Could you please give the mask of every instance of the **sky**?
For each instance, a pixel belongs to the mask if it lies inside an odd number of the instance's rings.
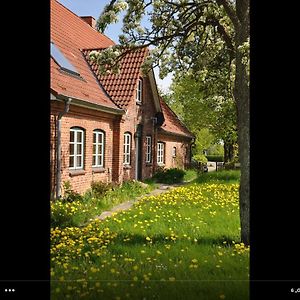
[[[93,16],[97,20],[103,9],[105,5],[109,3],[109,0],[57,0],[62,4],[73,12],[79,16]],[[119,22],[118,23],[109,25],[104,33],[106,35],[111,38],[114,42],[118,43],[118,35],[122,33],[121,27],[123,23]],[[158,87],[164,92],[169,92],[169,87],[172,81],[172,75],[170,74],[165,78],[163,80],[159,79],[158,72],[158,68],[154,68],[155,77]]]

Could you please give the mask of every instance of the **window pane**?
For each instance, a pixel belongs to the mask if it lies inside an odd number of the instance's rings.
[[[96,154],[96,146],[97,145],[93,144],[93,154]]]
[[[80,143],[82,142],[82,133],[83,132],[79,131],[77,133],[77,142]]]
[[[69,159],[69,167],[74,167],[74,156],[70,156]]]
[[[77,156],[76,167],[82,167],[82,156]]]
[[[102,156],[98,156],[98,162],[99,166],[103,166],[103,156],[101,155]]]
[[[70,144],[70,148],[69,152],[70,150],[70,155],[73,155],[74,153],[74,144]]]
[[[101,155],[102,153],[102,145],[100,144],[98,144],[98,154]]]
[[[82,154],[82,144],[77,144],[77,155]]]
[[[92,165],[96,165],[96,156],[95,155],[93,156]]]
[[[96,143],[96,139],[97,135],[94,131],[93,136],[93,143]]]
[[[74,131],[71,130],[70,133],[70,142],[74,142]]]

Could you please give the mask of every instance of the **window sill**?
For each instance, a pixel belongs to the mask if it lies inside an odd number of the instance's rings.
[[[136,104],[141,106],[142,104],[142,102],[141,101],[137,101],[136,99]]]
[[[105,168],[101,167],[92,167],[92,173],[104,173],[105,172]]]
[[[86,171],[82,169],[77,169],[79,170],[69,170],[69,176],[71,177],[81,175],[85,175]]]
[[[148,166],[149,167],[153,165],[152,163],[148,162],[146,162],[146,168]]]
[[[156,164],[160,167],[164,167],[166,165],[163,163],[158,163]]]
[[[123,169],[131,169],[131,166],[129,165],[123,165]]]

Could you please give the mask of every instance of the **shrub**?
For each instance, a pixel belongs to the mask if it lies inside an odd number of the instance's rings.
[[[224,159],[222,155],[207,155],[206,157],[208,161],[217,162],[223,162]]]
[[[69,181],[65,181],[63,184],[64,194],[62,198],[63,203],[64,202],[67,202],[82,201],[83,199],[81,195],[77,192],[73,190],[70,182]]]
[[[168,169],[158,169],[154,176],[153,177],[157,182],[170,184],[174,183],[178,183],[183,181],[183,178],[185,174],[186,174],[184,170],[177,168],[172,168]]]
[[[91,184],[91,190],[92,196],[99,199],[100,198],[104,196],[108,191],[113,190],[114,186],[114,184],[110,183],[105,183],[101,181],[93,181]]]

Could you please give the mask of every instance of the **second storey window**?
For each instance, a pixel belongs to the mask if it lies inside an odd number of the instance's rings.
[[[136,102],[141,103],[142,101],[142,80],[140,79],[139,78],[136,92]]]
[[[164,162],[164,143],[160,142],[158,142],[157,145],[157,163],[159,164],[163,164]]]
[[[146,136],[146,163],[151,163],[152,159],[152,137],[150,136]]]
[[[84,130],[83,129],[74,127],[70,129],[70,147],[69,152],[70,150],[69,163],[69,168],[72,169],[83,169],[84,159]]]
[[[103,167],[104,165],[104,132],[99,130],[94,130],[93,133],[93,161],[92,166],[95,167]]]
[[[131,142],[131,134],[129,133],[125,133],[124,136],[124,153],[123,164],[128,165],[130,165],[130,158]]]

